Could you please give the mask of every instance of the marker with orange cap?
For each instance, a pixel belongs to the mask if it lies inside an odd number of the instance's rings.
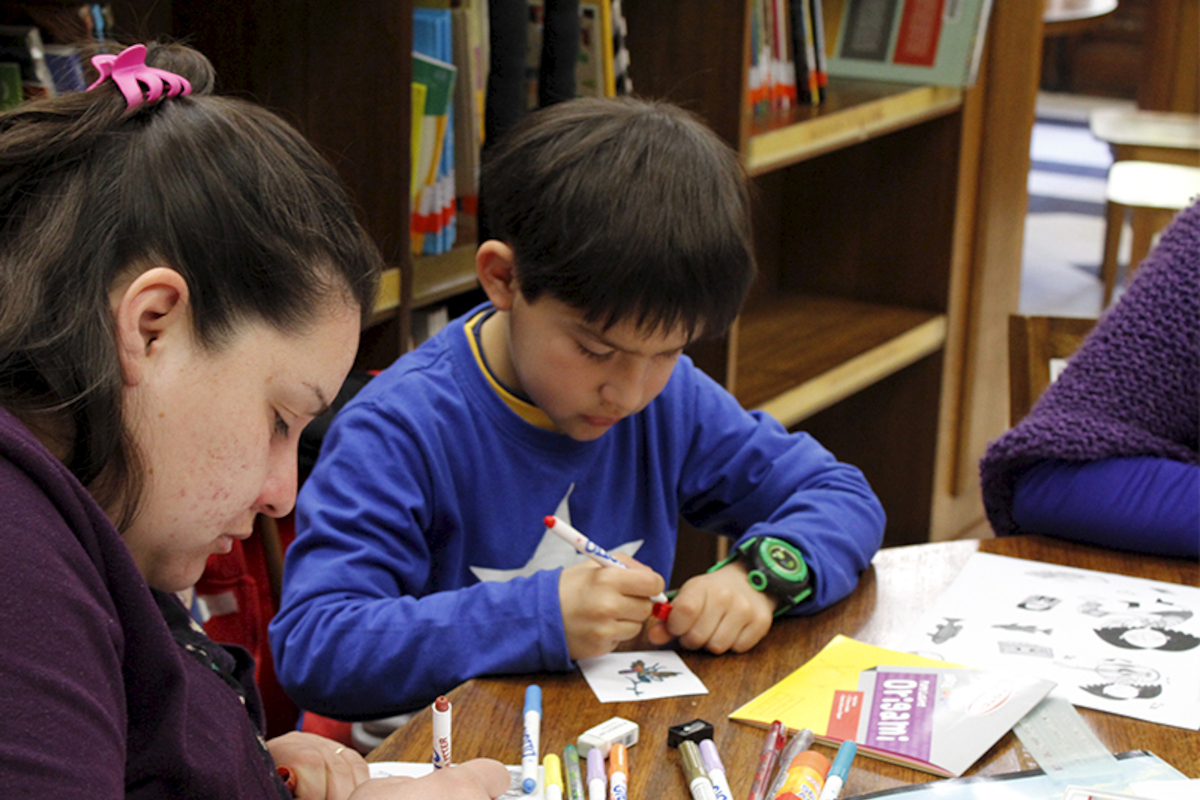
[[[624,745],[618,742],[613,744],[609,752],[608,758],[609,800],[628,800],[628,780],[629,772],[627,751]]]
[[[628,569],[627,565],[618,560],[603,548],[593,542],[582,533],[555,516],[549,515],[543,519],[546,527],[573,547],[576,551],[603,566]],[[671,605],[664,593],[659,593],[650,598],[654,603],[652,614],[658,619],[667,620],[671,610]]]
[[[815,750],[806,750],[795,757],[787,769],[787,777],[773,800],[818,800],[831,763],[825,756]]]

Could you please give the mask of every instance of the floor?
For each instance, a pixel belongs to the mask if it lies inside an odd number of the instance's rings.
[[[1025,229],[1019,311],[1025,315],[1095,317],[1099,315],[1102,290],[1099,273],[1104,233],[1104,197],[1105,179],[1111,158],[1107,145],[1092,136],[1086,124],[1090,111],[1101,106],[1134,107],[1133,101],[1040,92],[1031,148],[1032,168],[1028,180],[1029,206]]]

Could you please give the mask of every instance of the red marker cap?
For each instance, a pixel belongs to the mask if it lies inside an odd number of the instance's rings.
[[[671,613],[672,607],[670,602],[659,602],[653,604],[652,616],[662,621],[666,621]]]

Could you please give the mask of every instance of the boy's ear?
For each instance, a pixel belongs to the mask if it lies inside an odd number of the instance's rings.
[[[124,288],[114,293],[114,307],[116,343],[126,385],[131,386],[138,384],[145,376],[147,369],[161,352],[167,342],[183,341],[181,337],[190,337],[189,298],[187,282],[177,271],[168,267],[154,267],[143,272]]]
[[[476,270],[481,286],[494,306],[499,310],[504,311],[510,310],[519,291],[515,267],[515,258],[512,248],[498,240],[491,239],[484,242],[479,246],[476,256]]]

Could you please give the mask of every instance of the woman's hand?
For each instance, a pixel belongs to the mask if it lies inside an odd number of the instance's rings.
[[[427,776],[420,778],[392,777],[369,780],[354,791],[350,800],[493,800],[503,795],[510,788],[510,776],[508,770],[500,762],[488,759],[476,759],[445,769],[438,770]]]
[[[358,752],[331,739],[311,733],[290,732],[267,741],[267,745],[277,766],[286,767],[296,779],[293,793],[297,800],[348,800],[357,787],[369,780],[369,770],[366,762]]]
[[[499,762],[487,759],[472,760],[418,779],[399,777],[370,779],[368,764],[358,752],[333,740],[310,733],[292,732],[268,741],[267,745],[277,765],[287,767],[296,779],[293,794],[297,800],[493,800],[504,794],[510,786],[509,771]]]

